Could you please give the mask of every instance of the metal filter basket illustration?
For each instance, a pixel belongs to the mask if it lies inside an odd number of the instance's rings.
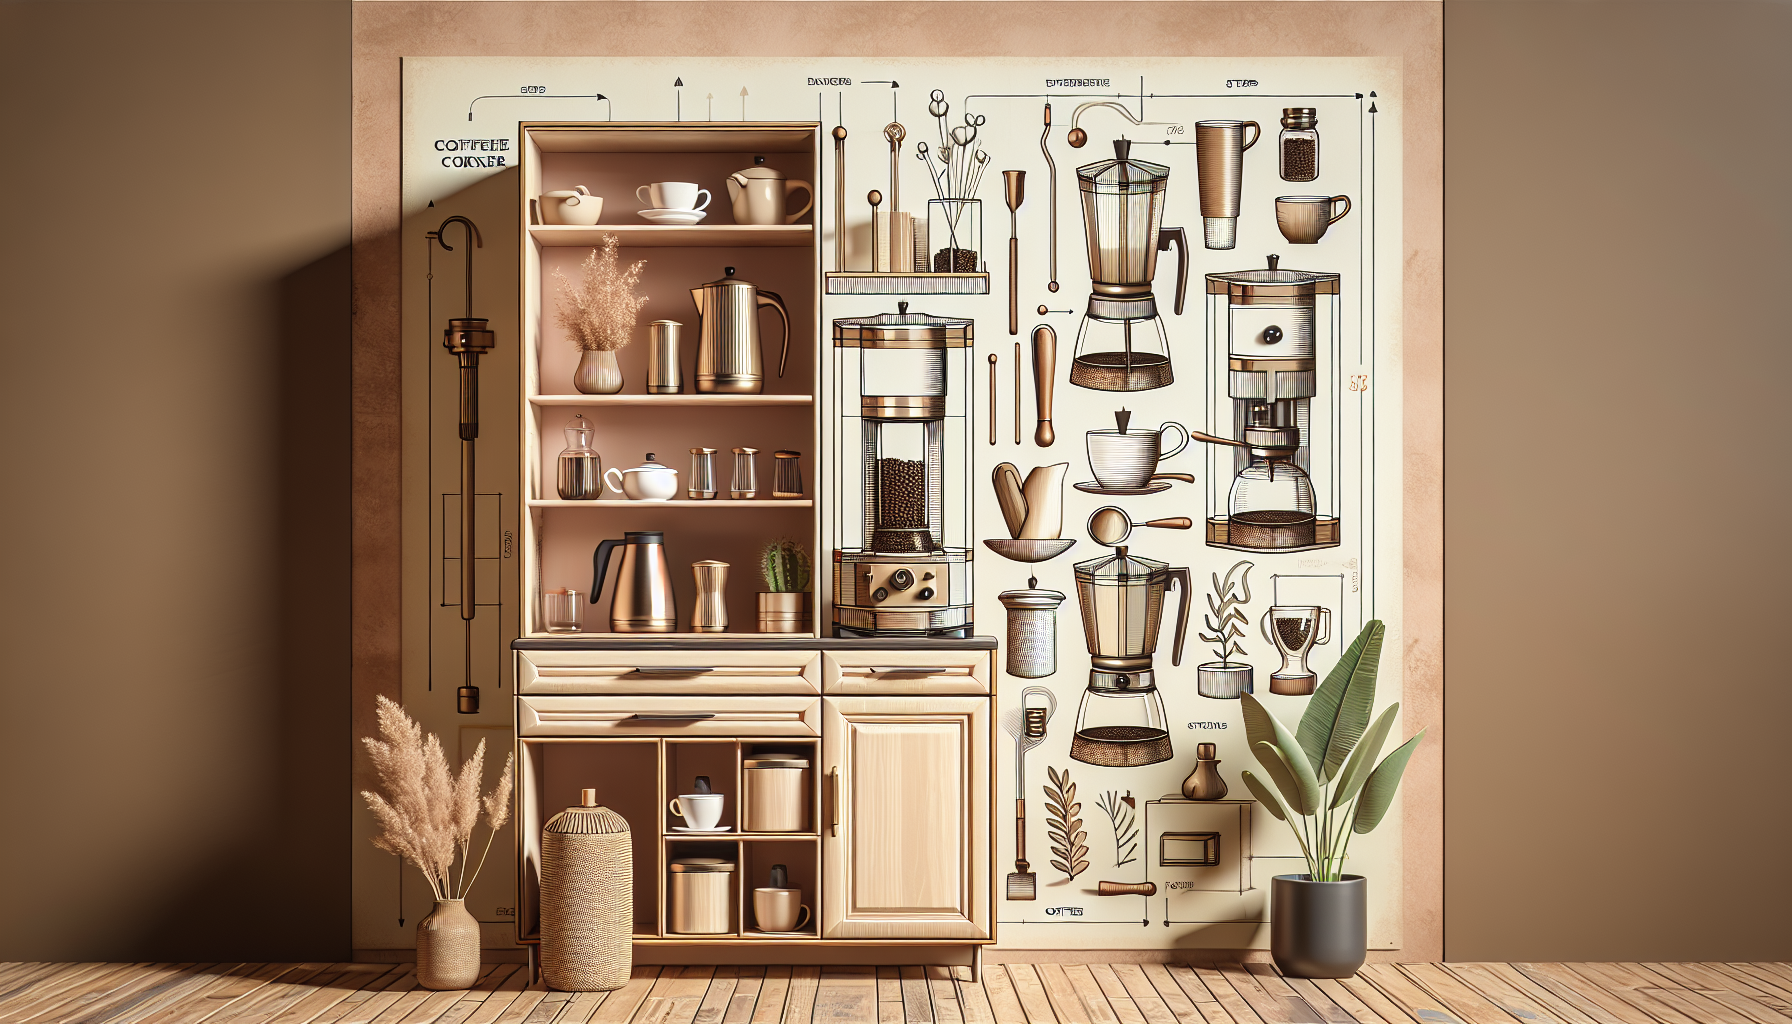
[[[1056,610],[1067,597],[1061,591],[1037,589],[1038,579],[1029,577],[1027,589],[1001,592],[998,597],[1007,610],[1006,659],[1006,673],[1021,678],[1044,678],[1056,673]]]
[[[631,840],[629,824],[618,814],[596,804],[595,789],[583,789],[580,807],[569,807],[543,825],[540,893],[541,973],[549,988],[564,991],[612,991],[628,983],[632,967],[633,877]]]

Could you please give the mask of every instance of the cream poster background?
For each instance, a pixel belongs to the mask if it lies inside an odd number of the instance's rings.
[[[515,519],[515,357],[517,226],[507,222],[511,192],[493,179],[514,166],[517,120],[660,120],[740,117],[755,119],[840,121],[849,129],[847,266],[863,265],[864,190],[888,187],[888,149],[879,132],[895,116],[910,132],[901,166],[906,209],[929,189],[911,147],[935,131],[926,109],[929,89],[944,91],[956,122],[966,110],[987,117],[980,139],[992,162],[982,187],[992,295],[914,299],[916,310],[976,319],[979,352],[1002,356],[999,444],[983,443],[984,394],[975,395],[976,537],[1007,536],[986,481],[997,461],[1030,467],[1068,460],[1070,481],[1089,479],[1081,438],[1125,404],[1139,425],[1174,420],[1211,433],[1230,434],[1230,409],[1214,399],[1201,275],[1260,267],[1272,251],[1286,267],[1343,274],[1336,357],[1319,368],[1338,423],[1336,465],[1314,475],[1322,506],[1343,518],[1343,545],[1319,552],[1258,556],[1204,546],[1199,532],[1138,531],[1136,552],[1192,570],[1191,632],[1180,667],[1169,667],[1170,625],[1160,643],[1158,672],[1177,757],[1146,769],[1102,769],[1069,760],[1067,743],[1087,672],[1069,566],[1102,553],[1080,529],[1095,506],[1119,502],[1137,519],[1222,512],[1232,459],[1194,445],[1163,467],[1198,479],[1149,498],[1115,499],[1066,490],[1065,535],[1081,538],[1071,554],[1031,568],[984,553],[977,559],[977,632],[1001,636],[1004,612],[995,595],[1038,573],[1040,584],[1073,595],[1058,615],[1058,674],[1046,680],[998,679],[997,719],[1013,709],[1022,685],[1048,685],[1059,704],[1045,742],[1028,756],[1029,807],[1042,808],[1046,766],[1071,769],[1082,805],[1091,868],[1070,883],[1050,868],[1044,814],[1030,812],[1028,848],[1041,885],[1037,902],[1002,901],[1000,878],[1013,868],[1014,742],[1003,732],[995,738],[997,918],[1004,948],[1263,947],[1268,876],[1298,866],[1286,827],[1258,811],[1252,818],[1250,888],[1229,894],[1178,888],[1151,848],[1121,866],[1097,796],[1131,792],[1139,805],[1177,790],[1200,741],[1216,741],[1233,798],[1245,795],[1236,773],[1249,765],[1235,703],[1196,696],[1193,666],[1211,659],[1193,633],[1210,577],[1247,558],[1255,564],[1246,647],[1262,693],[1279,659],[1254,628],[1281,588],[1334,608],[1333,643],[1315,650],[1314,667],[1322,674],[1368,616],[1389,623],[1388,651],[1401,651],[1399,335],[1400,87],[1397,62],[1376,59],[928,60],[878,62],[852,58],[785,60],[435,58],[406,60],[404,71],[405,700],[432,729],[507,748],[509,687],[503,645],[514,631],[515,573],[504,546]],[[1164,223],[1191,228],[1190,301],[1181,316],[1164,315],[1179,383],[1164,390],[1123,395],[1072,388],[1064,381],[1088,284],[1074,167],[1112,157],[1112,138],[1133,138],[1135,156],[1171,167]],[[483,521],[498,525],[482,540],[480,645],[474,671],[487,695],[482,716],[454,716],[451,696],[461,677],[460,620],[442,601],[442,494],[458,490],[450,446],[429,441],[452,437],[453,362],[439,351],[440,321],[462,306],[459,254],[428,253],[421,235],[453,212],[479,221],[486,245],[476,253],[475,314],[492,318],[501,340],[483,382],[480,486]],[[1012,392],[999,169],[1026,169],[1028,200],[1020,210],[1022,331],[1050,322],[1060,336],[1055,447],[1031,445],[1031,394],[1023,400],[1027,444],[1012,444]],[[1246,154],[1238,247],[1225,253],[1201,249],[1192,145],[1160,145],[1208,118],[1254,119],[1265,127],[1264,143]],[[408,946],[395,909],[411,922],[427,910],[427,895],[408,885],[401,898],[389,857],[357,847],[356,947]],[[1399,946],[1399,810],[1377,831],[1352,845],[1352,868],[1371,877],[1371,945]],[[1323,157],[1320,181],[1296,186],[1276,177],[1274,139],[1281,107],[1317,107]],[[1323,192],[1349,194],[1356,208],[1315,246],[1289,246],[1274,229],[1274,196]],[[1108,88],[1052,88],[1060,292],[1045,290],[1046,169],[1039,150],[1040,113],[1050,81],[1108,81]],[[468,905],[489,925],[487,945],[508,946],[513,871],[497,852]],[[1072,150],[1063,139],[1077,104],[1110,98],[1137,113],[1143,92],[1145,126],[1100,109],[1083,115],[1090,145]],[[826,267],[833,263],[832,161],[825,152],[817,206]],[[825,297],[825,319],[890,310],[891,297]],[[1158,883],[1155,897],[1096,897],[1095,879]],[[1400,659],[1384,656],[1379,704],[1400,699]],[[1292,722],[1305,698],[1265,696],[1272,711]],[[1176,261],[1160,256],[1157,292],[1169,294]],[[1335,600],[1305,597],[1311,586],[1335,586]],[[852,86],[810,85],[810,79],[851,79]],[[605,222],[628,216],[633,204],[620,202]],[[1028,315],[1040,303],[1072,314]]]

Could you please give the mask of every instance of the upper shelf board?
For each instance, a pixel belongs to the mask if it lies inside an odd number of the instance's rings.
[[[989,294],[990,282],[988,273],[957,274],[953,273],[858,272],[847,271],[825,273],[825,292],[830,295],[865,294],[869,295],[910,294],[922,295]]]
[[[814,230],[812,225],[802,224],[765,226],[729,224],[680,226],[636,224],[592,225],[530,225],[529,233],[541,246],[560,247],[594,247],[601,244],[603,235],[614,235],[622,247],[805,247],[813,244]]]
[[[808,395],[762,394],[729,394],[690,393],[686,394],[651,394],[572,395],[558,394],[529,396],[529,403],[536,406],[597,406],[696,407],[745,406],[768,407],[813,405],[813,397]]]
[[[589,122],[563,123],[525,123],[521,126],[542,152],[591,153],[703,153],[735,151],[757,153],[813,153],[820,126],[818,122],[720,122],[693,121],[670,124],[619,122],[596,124]]]

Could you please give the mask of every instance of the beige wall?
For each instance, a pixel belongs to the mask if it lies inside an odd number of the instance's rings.
[[[261,3],[11,3],[0,5],[0,78],[9,147],[0,170],[0,780],[0,960],[338,959],[348,951],[348,147],[348,3]]]
[[[1782,3],[1465,3],[1448,6],[1448,672],[1447,955],[1458,960],[1792,960],[1792,882],[1783,867],[1792,838],[1792,788],[1787,785],[1792,676],[1783,647],[1792,561],[1781,538],[1792,490],[1788,401],[1792,139],[1784,109],[1792,90],[1792,6]]]

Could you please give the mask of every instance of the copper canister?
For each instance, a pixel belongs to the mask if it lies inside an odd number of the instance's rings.
[[[648,354],[649,362],[646,391],[651,394],[676,394],[681,392],[683,380],[680,356],[680,335],[682,323],[670,320],[656,320],[650,325]]]
[[[754,755],[743,760],[744,778],[744,830],[751,833],[772,832],[809,832],[809,759],[798,754],[778,752]]]
[[[669,865],[669,932],[679,934],[725,934],[733,931],[731,910],[736,864],[726,859],[710,857],[690,857],[673,860]]]

